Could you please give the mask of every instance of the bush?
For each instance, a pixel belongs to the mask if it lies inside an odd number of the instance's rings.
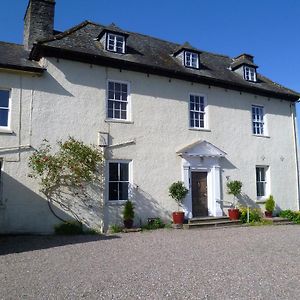
[[[114,224],[115,225],[111,225],[110,228],[111,232],[113,233],[117,233],[122,232],[122,227],[118,225]]]
[[[169,195],[177,202],[178,206],[182,203],[183,200],[186,196],[188,192],[188,189],[185,187],[183,182],[181,181],[177,181],[179,182],[174,182],[169,188]]]
[[[127,200],[124,207],[123,212],[123,219],[126,220],[133,220],[134,218],[135,213],[134,212],[134,204],[129,200]]]
[[[227,193],[230,194],[234,195],[236,198],[240,193],[241,195],[242,183],[241,181],[234,180],[236,181],[231,181],[227,182]]]
[[[262,218],[262,213],[260,209],[258,208],[249,208],[249,222],[252,223],[256,222],[260,222]],[[243,223],[247,223],[247,207],[241,207],[240,209],[239,207],[240,215],[240,219],[242,222]]]
[[[300,211],[284,210],[280,212],[279,216],[285,218],[289,219],[288,220],[293,222],[297,224],[300,224]]]
[[[275,208],[275,201],[272,195],[270,195],[266,201],[265,203],[265,207],[266,211],[271,212],[273,212]]]
[[[151,220],[146,225],[142,226],[142,229],[147,230],[153,230],[163,228],[165,227],[165,225],[161,219],[160,218],[156,218]]]
[[[68,221],[70,222],[65,222],[54,226],[55,233],[59,235],[71,235],[84,234],[82,226],[82,224],[76,221]]]

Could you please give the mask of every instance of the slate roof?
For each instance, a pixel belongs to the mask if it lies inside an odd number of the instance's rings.
[[[12,43],[0,42],[0,68],[10,69],[15,70],[20,70],[41,73],[45,70],[39,66],[37,62],[28,60],[29,54],[29,52],[24,50],[24,49],[23,45],[14,44]]]
[[[230,70],[230,65],[235,61],[228,56],[215,54],[200,50],[200,69],[185,68],[182,63],[173,55],[182,45],[162,40],[142,34],[122,30],[122,33],[128,34],[126,54],[120,54],[106,51],[98,38],[101,32],[105,29],[110,30],[111,26],[106,27],[89,21],[86,21],[78,25],[47,40],[39,41],[34,47],[31,54],[31,59],[38,59],[42,56],[48,56],[61,57],[91,63],[138,71],[151,74],[157,74],[165,76],[213,85],[241,91],[245,91],[269,97],[275,97],[283,99],[295,101],[300,98],[300,94],[284,87],[258,74],[256,83],[245,81],[241,76]],[[118,27],[113,24],[114,29]]]

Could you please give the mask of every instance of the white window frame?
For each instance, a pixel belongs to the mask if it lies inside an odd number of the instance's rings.
[[[271,194],[270,191],[270,167],[266,165],[256,165],[255,170],[255,178],[256,196],[257,200],[260,200],[265,199]],[[257,168],[264,169],[265,175],[265,180],[263,181],[259,181],[256,179],[258,179],[256,175],[257,175]],[[258,195],[258,192],[257,183],[259,183],[259,182],[264,184],[264,195]]]
[[[106,169],[106,179],[107,177],[106,186],[106,202],[111,205],[120,204],[122,204],[126,202],[128,200],[109,200],[109,182],[110,184],[109,175],[109,164],[112,163],[119,163],[117,164],[123,163],[127,163],[128,165],[128,199],[129,201],[132,197],[133,176],[133,164],[132,160],[120,159],[115,159],[110,160],[107,160]]]
[[[263,105],[256,104],[252,104],[251,107],[251,126],[252,134],[256,136],[266,136],[268,135],[267,130],[267,125],[265,113],[265,109]],[[257,115],[261,118],[254,118],[253,109],[257,109],[261,111],[261,113]],[[254,129],[256,129],[260,132],[254,132],[257,130]],[[256,112],[255,115],[256,116],[257,116]],[[256,123],[256,127],[255,125]]]
[[[184,64],[186,67],[198,69],[199,67],[199,54],[195,52],[189,51],[184,51]],[[188,62],[187,56],[189,55],[190,56],[189,63]],[[195,59],[196,64],[193,64],[193,59]]]
[[[106,48],[107,50],[112,52],[124,54],[125,52],[125,47],[126,41],[124,36],[112,33],[107,33],[106,46]],[[117,39],[120,38],[122,39],[122,47],[121,51],[118,51],[119,48],[117,46]],[[110,44],[110,41],[113,41],[113,45],[111,48]]]
[[[248,81],[256,82],[256,69],[252,67],[248,66],[244,66],[244,79]]]
[[[106,97],[106,119],[107,121],[124,122],[131,122],[131,99],[130,82],[126,81],[115,80],[113,79],[109,79],[107,80]],[[127,98],[126,115],[126,119],[110,117],[108,115],[108,108],[109,108],[108,104],[109,100],[118,102],[118,100],[110,100],[109,97],[109,83],[111,82],[115,83],[126,84],[127,86]],[[119,101],[122,102],[126,102],[124,101]]]
[[[8,113],[8,117],[7,126],[0,126],[0,133],[1,131],[3,132],[10,131],[11,127],[11,89],[3,88],[0,87],[0,90],[3,91],[7,91],[9,92],[8,107],[9,108],[1,107],[0,108],[3,109],[7,109]]]
[[[189,123],[189,127],[190,129],[199,130],[208,130],[208,118],[207,103],[207,99],[206,95],[197,93],[189,93],[188,98],[188,108],[189,119],[188,117]],[[204,102],[204,108],[203,112],[199,107],[199,111],[194,109],[192,111],[191,106],[191,96],[195,96],[198,97],[203,98]],[[191,126],[191,112],[198,113],[202,113],[204,117],[203,116],[204,125],[202,128],[200,125],[200,121],[198,127],[196,126]]]

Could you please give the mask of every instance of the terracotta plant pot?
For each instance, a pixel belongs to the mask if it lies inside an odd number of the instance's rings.
[[[232,209],[228,209],[228,215],[230,220],[239,220],[239,216],[240,214],[239,209],[233,208]]]
[[[173,219],[173,223],[176,224],[183,224],[184,220],[184,212],[173,212],[172,215]]]
[[[272,217],[273,212],[267,211],[265,211],[265,217],[269,218],[273,218]]]
[[[124,223],[124,227],[127,229],[131,229],[133,226],[133,220],[124,220],[123,223]]]

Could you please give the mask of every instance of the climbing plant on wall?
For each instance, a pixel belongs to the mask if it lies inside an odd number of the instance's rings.
[[[72,201],[79,198],[83,204],[87,203],[89,199],[88,190],[91,185],[95,185],[99,186],[103,180],[103,155],[101,151],[94,146],[88,145],[71,137],[64,141],[58,141],[55,152],[47,140],[43,140],[43,142],[40,146],[29,158],[29,166],[31,170],[29,176],[38,180],[40,187],[40,191],[45,195],[49,202],[55,202],[65,209],[69,210],[80,222],[80,216],[72,209]]]

